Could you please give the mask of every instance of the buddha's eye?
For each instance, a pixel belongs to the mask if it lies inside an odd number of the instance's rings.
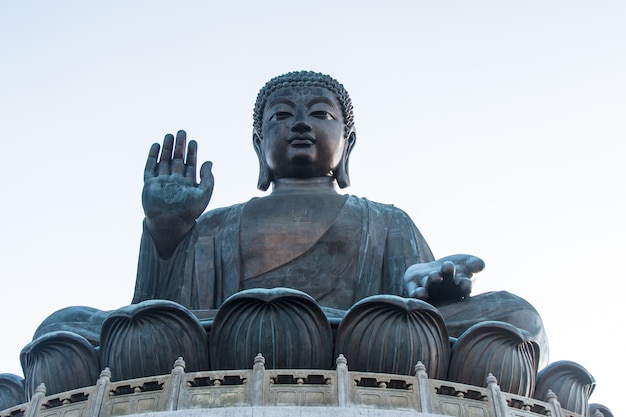
[[[326,111],[322,110],[317,110],[319,111],[312,111],[310,115],[315,118],[323,120],[335,120],[335,117],[330,113]]]
[[[270,117],[270,120],[284,120],[292,116],[293,115],[289,112],[283,111],[279,111],[275,113]]]

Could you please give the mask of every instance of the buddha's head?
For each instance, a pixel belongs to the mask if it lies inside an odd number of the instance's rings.
[[[356,140],[352,103],[346,89],[333,78],[324,74],[306,71],[285,73],[268,81],[258,94],[254,110],[253,144],[259,160],[260,168],[258,188],[265,191],[273,180],[284,178],[300,178],[333,177],[341,188],[349,187],[348,159]]]

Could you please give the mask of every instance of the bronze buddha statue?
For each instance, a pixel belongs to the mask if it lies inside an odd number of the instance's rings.
[[[59,331],[66,347],[69,333],[100,347],[100,365],[109,366],[114,357],[126,354],[114,339],[138,322],[137,314],[146,314],[148,324],[129,330],[137,334],[153,331],[163,338],[158,322],[170,318],[173,324],[186,322],[196,329],[202,323],[209,334],[215,318],[220,331],[234,327],[221,323],[220,309],[231,300],[228,308],[238,309],[259,301],[271,303],[282,296],[281,288],[293,290],[293,302],[311,313],[311,320],[327,330],[326,318],[332,321],[347,349],[360,334],[341,328],[342,322],[357,326],[383,311],[406,311],[413,321],[435,322],[441,337],[433,345],[449,356],[450,340],[478,350],[476,361],[483,353],[479,344],[485,338],[501,338],[504,331],[511,335],[515,351],[521,343],[523,360],[528,369],[521,379],[512,371],[505,371],[514,379],[532,380],[516,391],[525,396],[532,391],[536,370],[547,361],[548,343],[540,316],[528,302],[506,291],[471,295],[473,274],[483,270],[484,262],[478,257],[461,254],[436,259],[420,232],[404,210],[339,192],[350,185],[349,160],[357,139],[351,100],[345,88],[331,76],[301,70],[273,78],[260,90],[255,104],[252,143],[259,160],[258,188],[264,191],[272,187],[271,194],[232,206],[207,210],[214,185],[211,162],[202,163],[197,181],[197,142],[187,140],[185,131],[166,135],[162,145],[152,144],[145,168],[142,201],[145,214],[133,304],[112,313],[84,307],[70,307],[51,314],[36,331],[34,342],[23,351],[23,366],[37,368],[37,341]],[[408,328],[404,316],[390,313],[380,324],[402,332]],[[384,339],[385,351],[401,351],[400,339]],[[449,360],[447,356],[439,376],[445,378]],[[217,332],[209,335],[213,350],[229,350],[214,347]],[[479,324],[474,338],[462,337]],[[189,333],[191,338],[204,338],[197,329]],[[207,361],[201,358],[195,368],[207,367]],[[293,306],[286,309],[290,315],[299,314]],[[171,348],[185,350],[191,342]],[[238,322],[257,318],[238,316]],[[125,346],[137,347],[138,343],[125,341]],[[115,327],[122,320],[132,324]],[[131,372],[126,378],[142,376]],[[318,304],[324,314],[315,313]],[[139,361],[147,355],[137,353]]]

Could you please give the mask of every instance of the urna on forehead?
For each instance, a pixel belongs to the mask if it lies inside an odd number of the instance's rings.
[[[287,73],[273,78],[264,85],[258,93],[254,109],[253,122],[255,131],[261,132],[263,112],[267,103],[269,96],[276,91],[285,88],[312,87],[318,87],[323,88],[333,93],[336,97],[341,107],[342,113],[344,120],[346,134],[354,127],[354,119],[352,103],[348,93],[343,85],[329,75],[311,71],[297,71]]]

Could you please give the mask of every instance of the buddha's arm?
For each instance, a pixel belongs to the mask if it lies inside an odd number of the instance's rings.
[[[404,273],[411,265],[433,261],[434,257],[430,248],[424,237],[407,214],[403,211],[394,207],[393,213],[389,227],[385,249],[384,273],[385,277],[382,291],[385,293],[406,296],[407,293],[403,279]]]
[[[198,308],[194,305],[196,301],[193,271],[194,255],[194,246],[197,239],[197,235],[195,227],[185,236],[169,258],[165,259],[161,257],[152,236],[147,231],[144,222],[144,230],[141,241],[134,297],[132,303],[138,303],[142,301],[153,299],[166,299],[174,301],[191,308]]]
[[[385,261],[386,285],[384,292],[422,299],[431,302],[459,300],[469,295],[471,291],[473,274],[481,271],[484,267],[484,263],[480,258],[470,255],[461,254],[435,259],[426,241],[410,218],[402,211],[396,208],[391,223],[387,240]]]

